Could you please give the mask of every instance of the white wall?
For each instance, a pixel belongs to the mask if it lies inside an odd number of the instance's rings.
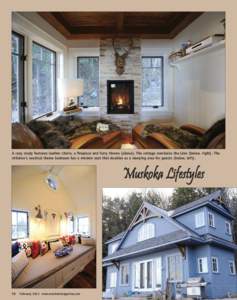
[[[177,64],[177,68],[174,68],[174,118],[178,125],[186,123],[193,123],[207,129],[216,121],[225,116],[225,75],[225,47],[220,47],[220,48],[202,55],[201,54],[181,62]],[[174,39],[174,49],[180,49],[181,43],[189,40],[196,42],[210,35],[218,33],[223,33],[223,27],[220,22],[224,17],[224,13],[216,12],[218,13],[205,13],[198,18],[183,31]]]

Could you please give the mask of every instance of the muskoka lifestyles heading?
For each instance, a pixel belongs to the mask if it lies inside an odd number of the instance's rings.
[[[204,171],[200,169],[200,165],[197,165],[195,169],[190,168],[186,169],[187,170],[181,168],[183,167],[180,165],[176,168],[174,167],[170,167],[167,173],[167,174],[162,170],[158,169],[161,167],[157,164],[152,171],[150,165],[146,165],[146,167],[142,170],[140,170],[136,167],[135,167],[131,169],[128,167],[124,167],[124,171],[125,173],[124,178],[127,179],[144,179],[149,181],[150,180],[154,179],[159,181],[160,180],[165,179],[174,180],[172,181],[176,182],[179,180],[187,180],[185,184],[190,185],[193,183],[194,179],[203,179],[205,176],[205,171]]]

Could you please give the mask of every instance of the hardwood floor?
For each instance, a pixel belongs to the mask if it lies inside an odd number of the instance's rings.
[[[96,288],[96,261],[95,259],[89,263],[82,272],[79,273],[67,283],[64,287],[65,288]]]

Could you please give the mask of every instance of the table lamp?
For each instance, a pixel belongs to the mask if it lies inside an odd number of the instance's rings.
[[[83,95],[83,80],[81,79],[65,79],[64,81],[64,85],[65,95],[67,99],[67,106],[70,106],[77,105],[77,97]]]

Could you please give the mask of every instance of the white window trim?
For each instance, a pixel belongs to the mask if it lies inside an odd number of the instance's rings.
[[[232,232],[231,223],[229,221],[225,221],[225,232],[227,235],[232,236]],[[228,223],[229,233],[227,230],[227,226],[226,226]]]
[[[198,257],[197,260],[198,269],[198,273],[203,274],[207,274],[208,272],[208,258],[206,257]],[[206,261],[206,267],[207,271],[202,271],[201,273],[200,269],[200,266],[199,261],[202,260],[202,262],[204,258]]]
[[[208,225],[213,228],[215,228],[215,216],[212,212],[208,212]],[[210,221],[209,216],[212,216],[213,224],[212,226],[210,223]]]
[[[236,275],[236,268],[235,261],[233,260],[229,260],[229,274],[232,275]],[[230,266],[231,262],[233,265],[233,271],[234,271],[232,274]]]
[[[145,264],[144,273],[147,269],[147,263],[150,262],[151,262],[152,266],[152,287],[150,288],[144,287],[146,288],[135,288],[135,280],[134,273],[133,271],[132,286],[132,291],[149,291],[158,290],[161,288],[156,288],[155,285],[154,276],[155,278],[154,273],[154,263],[155,259],[158,259],[156,258],[152,259],[139,261],[134,262],[132,266],[132,267],[134,271],[134,268],[135,264],[139,264],[143,263]],[[140,272],[139,275],[140,277]]]
[[[128,286],[129,284],[129,264],[128,263],[124,263],[120,265],[120,273],[119,271],[120,279],[120,286]],[[128,283],[122,283],[122,266],[125,267],[127,267],[128,281]]]
[[[111,273],[110,271],[110,288],[116,288],[117,284],[117,272],[116,271],[112,271]]]
[[[139,228],[138,232],[137,241],[140,242],[154,237],[155,235],[155,227],[154,223],[151,223],[150,222],[146,223],[142,224],[143,225]]]
[[[205,215],[204,211],[202,211],[200,212],[195,214],[195,228],[200,228],[205,226]],[[202,223],[199,223],[198,225],[198,216],[202,215],[200,216],[202,216]]]
[[[211,259],[211,263],[212,273],[219,273],[219,262],[218,257],[216,257],[212,256]],[[214,271],[213,268],[213,259],[217,260],[216,261],[217,269],[217,271]]]
[[[174,254],[168,255],[166,257],[166,278],[168,278],[168,258],[171,257],[176,256],[180,256],[182,263],[183,261],[181,254],[176,253],[178,254]],[[182,268],[181,273],[182,271],[182,276],[180,277],[182,277],[181,281],[179,280],[169,280],[169,282],[175,282],[173,283],[182,282],[184,277],[183,262],[182,264]]]

